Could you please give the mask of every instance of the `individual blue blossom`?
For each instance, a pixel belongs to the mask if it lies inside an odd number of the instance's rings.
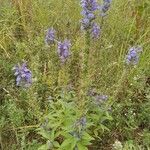
[[[100,35],[100,26],[98,24],[94,23],[92,27],[91,34],[92,34],[92,38],[97,39]]]
[[[113,0],[103,0],[103,2],[102,6],[99,7],[99,8],[101,11],[101,16],[103,17],[107,15],[108,14],[106,14],[109,9],[111,5],[111,1]]]
[[[94,14],[90,12],[86,12],[85,16],[88,17],[86,18],[90,20],[88,21],[93,21],[91,20],[95,19],[95,15]]]
[[[49,28],[47,31],[45,39],[46,44],[51,45],[49,44],[53,44],[55,39],[55,35],[56,31],[52,28]]]
[[[131,64],[132,65],[136,65],[138,63],[139,59],[139,55],[142,50],[143,49],[139,46],[133,46],[135,47],[131,47],[129,50],[127,55],[126,56],[126,63],[127,65]]]
[[[16,77],[16,85],[18,86],[22,86],[29,87],[31,85],[32,81],[32,75],[31,71],[27,68],[27,64],[25,63],[24,63],[20,66],[21,65],[16,65],[13,69],[15,72],[14,76],[15,74]]]
[[[82,26],[81,25],[81,30],[85,30],[89,28],[91,24],[90,20],[87,18],[85,18],[81,20]]]
[[[97,10],[98,6],[97,0],[81,0],[81,6],[84,10],[93,11]]]
[[[70,41],[66,39],[64,42],[58,42],[58,54],[62,62],[65,62],[68,57],[69,57],[70,53],[70,49],[71,45]]]

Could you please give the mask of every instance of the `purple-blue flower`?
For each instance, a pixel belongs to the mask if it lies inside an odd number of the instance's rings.
[[[103,17],[107,15],[108,14],[106,14],[109,9],[111,5],[111,1],[113,0],[103,0],[103,2],[102,6],[99,7],[99,8],[101,11],[101,16],[103,16]]]
[[[97,1],[98,0],[81,0],[81,4],[82,10],[81,14],[83,15],[83,19],[81,21],[81,29],[84,30],[88,31],[91,35],[91,36],[93,39],[97,39],[99,37],[100,33],[100,26],[99,28],[98,24],[94,23],[94,21],[96,18],[95,11],[99,9],[99,5]]]
[[[58,54],[62,62],[65,62],[68,57],[69,57],[70,53],[70,49],[71,45],[70,41],[66,39],[64,42],[58,42]]]
[[[86,117],[81,117],[79,121],[79,124],[83,127],[85,127],[87,122],[87,121]]]
[[[135,47],[131,47],[129,50],[127,55],[126,56],[126,64],[127,64],[130,65],[128,64],[136,65],[138,63],[139,59],[139,54],[142,50],[143,49],[139,46],[133,46]]]
[[[76,129],[72,132],[69,133],[74,137],[78,139],[81,139],[83,135],[83,133],[86,127],[87,121],[87,120],[86,116],[83,116],[77,120],[76,121],[74,124],[73,128]]]
[[[108,96],[106,95],[96,95],[95,98],[96,102],[102,102],[107,100],[108,98]]]
[[[97,0],[81,0],[81,6],[84,10],[93,11],[97,10],[98,6]]]
[[[97,39],[100,35],[100,26],[98,24],[94,23],[93,22],[92,31],[91,29],[92,38]]]
[[[81,129],[82,131],[85,127],[87,123],[87,119],[86,116],[83,116],[75,122],[75,127],[81,127]]]
[[[105,101],[108,100],[109,96],[108,98],[108,95],[101,94],[97,93],[95,89],[90,89],[87,94],[88,96],[92,97],[93,100],[94,98],[94,102],[99,105],[100,104]]]
[[[81,21],[82,24],[81,29],[84,30],[88,29],[90,27],[91,23],[89,19],[87,18],[83,18]]]
[[[94,12],[98,9],[98,5],[97,0],[81,0],[81,5],[82,9],[83,9],[81,13],[83,16],[84,17],[81,21],[82,24],[81,29],[86,30],[91,28],[91,24],[94,19],[95,19],[95,15]]]
[[[15,65],[17,66],[13,67],[14,72],[15,71],[14,75],[16,76],[16,85],[18,86],[22,86],[29,87],[31,85],[32,81],[32,73],[31,72],[27,67],[26,63],[24,63],[20,66],[21,65]]]
[[[55,35],[56,31],[52,28],[49,28],[47,31],[45,39],[46,44],[51,45],[49,44],[53,44],[55,39]]]

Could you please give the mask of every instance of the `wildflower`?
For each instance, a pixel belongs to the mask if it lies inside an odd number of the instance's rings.
[[[79,121],[80,125],[83,127],[87,126],[86,125],[86,121],[87,123],[86,118],[87,117],[81,117]]]
[[[93,11],[97,10],[98,7],[97,0],[81,0],[81,5],[84,10]]]
[[[55,32],[56,32],[53,28],[49,28],[47,31],[45,40],[46,44],[48,44],[49,45],[54,43],[55,37]]]
[[[130,65],[128,64],[136,65],[138,63],[139,59],[139,52],[143,51],[142,50],[142,48],[138,46],[135,46],[130,48],[126,57],[126,64],[127,64]]]
[[[94,97],[95,99],[96,104],[100,104],[107,100],[108,100],[108,96],[106,95],[98,95],[98,94]]]
[[[95,17],[94,13],[98,8],[98,4],[96,0],[81,0],[81,5],[82,9],[83,9],[81,13],[83,16],[84,17],[81,21],[82,24],[81,29],[88,30],[86,29],[90,29],[92,21],[96,18]]]
[[[103,17],[107,15],[108,14],[106,14],[109,9],[111,5],[111,0],[103,0],[103,4],[100,8],[101,12],[101,16]]]
[[[53,100],[53,97],[51,96],[50,95],[47,99],[50,104]]]
[[[68,58],[70,54],[69,49],[70,51],[71,44],[69,40],[65,40],[64,42],[58,42],[58,54],[62,62],[65,62],[67,58]]]
[[[114,150],[122,150],[123,148],[123,146],[121,142],[117,140],[116,140],[114,144],[113,145]]]
[[[81,127],[81,131],[82,130],[85,128],[87,120],[85,116],[82,117],[76,121],[75,126],[76,127]]]
[[[91,24],[89,19],[87,18],[85,18],[81,20],[82,25],[81,28],[83,30],[85,30],[89,28]]]
[[[95,89],[90,89],[87,94],[88,96],[92,97],[95,101],[95,102],[99,104],[100,103],[104,102],[104,101],[108,100],[108,96],[107,95],[99,94],[97,93]]]
[[[70,132],[71,135],[79,139],[81,139],[82,135],[83,135],[83,131],[84,131],[86,126],[87,120],[85,116],[82,117],[75,122],[74,127],[76,129],[72,132]]]
[[[89,20],[91,20],[95,19],[95,15],[93,13],[89,13],[85,12],[88,13],[86,15]]]
[[[22,86],[29,87],[31,85],[32,81],[32,73],[31,72],[27,67],[26,63],[23,63],[21,66],[17,65],[12,69],[15,70],[15,74],[14,74],[16,77],[16,85],[18,86]]]
[[[92,38],[97,39],[99,37],[100,33],[100,28],[95,22],[92,27],[92,32],[91,30],[92,34]]]

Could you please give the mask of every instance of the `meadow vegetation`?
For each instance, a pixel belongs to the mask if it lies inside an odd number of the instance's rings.
[[[150,1],[148,0],[83,0],[0,0],[0,117],[0,149],[3,150],[150,150]]]

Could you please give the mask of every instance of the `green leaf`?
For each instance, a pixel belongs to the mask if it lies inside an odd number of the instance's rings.
[[[77,139],[73,138],[75,139],[71,142],[71,149],[74,149],[77,143]]]
[[[51,133],[51,140],[54,140],[55,136],[55,130],[52,130]]]
[[[105,126],[102,124],[100,124],[100,126],[104,133],[105,130],[109,131],[109,129]]]
[[[80,143],[77,144],[78,150],[88,150],[88,148]]]
[[[88,146],[86,145],[91,145],[91,142],[85,139],[82,139],[80,143],[83,145]]]
[[[71,144],[71,140],[69,139],[67,139],[61,144],[61,148],[65,147]]]
[[[45,138],[48,139],[52,138],[50,136],[50,133],[47,132],[43,130],[37,133],[41,135]]]
[[[60,144],[56,141],[53,142],[54,147],[55,147],[59,148],[60,146]]]
[[[47,150],[47,145],[45,144],[41,146],[37,149],[40,150]]]
[[[84,132],[83,137],[83,139],[90,141],[95,139],[94,138],[86,132]]]

